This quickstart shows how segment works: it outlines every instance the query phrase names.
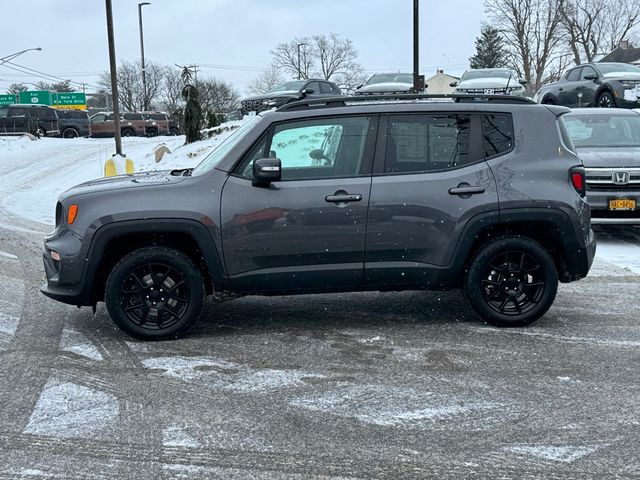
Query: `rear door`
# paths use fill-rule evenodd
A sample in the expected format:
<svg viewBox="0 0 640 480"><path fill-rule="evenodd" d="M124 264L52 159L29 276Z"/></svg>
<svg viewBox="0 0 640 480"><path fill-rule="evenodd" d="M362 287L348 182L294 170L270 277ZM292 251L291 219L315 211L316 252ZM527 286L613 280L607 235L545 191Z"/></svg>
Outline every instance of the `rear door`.
<svg viewBox="0 0 640 480"><path fill-rule="evenodd" d="M559 103L564 106L571 107L578 107L578 89L581 85L582 66L569 71L566 77L566 81L561 83L559 87Z"/></svg>
<svg viewBox="0 0 640 480"><path fill-rule="evenodd" d="M590 75L594 75L598 77L596 70L590 66L584 66L582 69L580 83L577 88L578 104L577 106L584 107L591 107L595 106L596 102L595 96L598 85L594 79L586 79L583 77Z"/></svg>
<svg viewBox="0 0 640 480"><path fill-rule="evenodd" d="M485 158L482 146L483 114L437 112L436 113L396 114L382 117L376 157L376 164L373 177L366 239L365 280L369 287L389 287L395 285L425 285L434 280L438 271L452 262L452 255L466 223L473 218L486 212L498 210L498 199L495 180ZM495 119L486 117L487 129ZM512 138L503 140L510 143Z"/></svg>

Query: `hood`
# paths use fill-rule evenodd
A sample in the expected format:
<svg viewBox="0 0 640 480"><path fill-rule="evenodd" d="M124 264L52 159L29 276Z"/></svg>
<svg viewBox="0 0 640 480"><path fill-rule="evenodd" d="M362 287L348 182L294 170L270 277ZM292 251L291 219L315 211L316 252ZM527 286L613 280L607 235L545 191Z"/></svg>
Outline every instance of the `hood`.
<svg viewBox="0 0 640 480"><path fill-rule="evenodd" d="M122 175L97 179L77 185L64 192L60 195L59 200L61 201L74 196L88 194L125 189L129 189L153 186L169 185L179 183L190 177L170 175L170 170L164 171L148 172L129 175Z"/></svg>
<svg viewBox="0 0 640 480"><path fill-rule="evenodd" d="M242 98L242 102L248 101L263 100L267 100L282 97L291 97L300 95L298 91L282 91L278 92L274 92L263 94Z"/></svg>
<svg viewBox="0 0 640 480"><path fill-rule="evenodd" d="M579 157L582 161L585 167L590 167L595 168L599 167L608 168L640 168L640 147L619 147L593 148L585 147L583 148L576 148Z"/></svg>
<svg viewBox="0 0 640 480"><path fill-rule="evenodd" d="M610 81L621 80L629 80L640 81L640 74L636 73L624 72L613 72L604 74L605 79Z"/></svg>
<svg viewBox="0 0 640 480"><path fill-rule="evenodd" d="M472 79L459 82L456 88L459 89L471 88L475 89L482 88L503 88L507 87L507 82L510 88L515 87L521 87L516 78L511 78L510 82L508 78L494 77L485 77L487 78Z"/></svg>
<svg viewBox="0 0 640 480"><path fill-rule="evenodd" d="M406 83L400 82L387 82L383 83L379 83L363 86L355 92L358 93L383 92L402 92L409 91L413 86L413 84Z"/></svg>

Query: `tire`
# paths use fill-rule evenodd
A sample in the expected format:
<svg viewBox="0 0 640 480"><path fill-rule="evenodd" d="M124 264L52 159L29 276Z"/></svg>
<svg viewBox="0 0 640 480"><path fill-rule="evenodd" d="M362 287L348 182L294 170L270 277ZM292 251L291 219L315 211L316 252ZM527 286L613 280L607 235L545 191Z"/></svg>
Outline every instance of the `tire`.
<svg viewBox="0 0 640 480"><path fill-rule="evenodd" d="M129 336L144 340L160 340L177 338L185 334L196 321L202 309L205 296L204 282L200 271L184 253L173 249L161 247L144 247L131 252L119 261L111 272L107 280L105 290L105 301L109 314L116 325Z"/></svg>
<svg viewBox="0 0 640 480"><path fill-rule="evenodd" d="M46 131L43 127L39 126L37 126L36 129L36 133L38 137L42 138L46 137Z"/></svg>
<svg viewBox="0 0 640 480"><path fill-rule="evenodd" d="M76 138L80 135L79 134L77 130L73 128L67 128L63 130L62 135L63 138Z"/></svg>
<svg viewBox="0 0 640 480"><path fill-rule="evenodd" d="M121 136L126 137L131 137L135 136L135 131L129 128L123 128L121 132Z"/></svg>
<svg viewBox="0 0 640 480"><path fill-rule="evenodd" d="M548 96L543 99L541 103L547 105L555 105L556 103L553 99L553 98Z"/></svg>
<svg viewBox="0 0 640 480"><path fill-rule="evenodd" d="M552 258L548 251L538 243L526 237L513 236L497 237L479 250L469 265L463 288L465 297L470 305L479 316L487 322L498 327L522 327L532 323L544 315L555 301L558 285L558 276L556 267Z"/></svg>
<svg viewBox="0 0 640 480"><path fill-rule="evenodd" d="M596 107L603 108L615 108L616 106L615 100L613 96L610 92L605 91L599 95L596 103Z"/></svg>

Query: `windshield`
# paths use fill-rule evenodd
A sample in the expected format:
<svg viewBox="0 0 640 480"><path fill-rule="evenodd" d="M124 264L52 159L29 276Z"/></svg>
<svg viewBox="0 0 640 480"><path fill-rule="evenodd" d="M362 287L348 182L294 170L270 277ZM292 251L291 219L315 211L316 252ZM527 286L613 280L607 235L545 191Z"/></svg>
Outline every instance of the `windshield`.
<svg viewBox="0 0 640 480"><path fill-rule="evenodd" d="M563 116L564 122L576 148L640 147L640 115L601 114L585 115L568 114Z"/></svg>
<svg viewBox="0 0 640 480"><path fill-rule="evenodd" d="M257 123L262 117L258 115L252 117L219 144L208 156L204 158L202 162L195 167L192 173L193 176L202 175L212 170L224 156L232 150Z"/></svg>
<svg viewBox="0 0 640 480"><path fill-rule="evenodd" d="M289 81L291 82L286 82L278 85L268 92L270 93L274 92L293 91L298 91L307 81Z"/></svg>
<svg viewBox="0 0 640 480"><path fill-rule="evenodd" d="M623 75L632 73L635 74L640 74L640 68L633 65L620 63L613 63L609 64L603 63L605 64L598 64L598 68L605 76L610 77L619 74Z"/></svg>
<svg viewBox="0 0 640 480"><path fill-rule="evenodd" d="M367 81L366 85L370 85L382 83L404 83L413 84L413 78L412 74L379 74L373 76Z"/></svg>
<svg viewBox="0 0 640 480"><path fill-rule="evenodd" d="M478 79L485 78L502 78L507 79L511 78L515 79L516 77L513 73L508 70L502 69L485 69L483 70L470 70L465 72L462 77L461 81Z"/></svg>

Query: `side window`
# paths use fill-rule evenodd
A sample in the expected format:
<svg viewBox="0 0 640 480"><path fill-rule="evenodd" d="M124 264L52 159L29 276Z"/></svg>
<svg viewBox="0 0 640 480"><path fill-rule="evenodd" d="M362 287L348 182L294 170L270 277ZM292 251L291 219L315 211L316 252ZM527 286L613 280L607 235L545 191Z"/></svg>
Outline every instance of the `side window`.
<svg viewBox="0 0 640 480"><path fill-rule="evenodd" d="M577 81L581 78L581 74L582 68L577 68L570 71L566 78L567 81Z"/></svg>
<svg viewBox="0 0 640 480"><path fill-rule="evenodd" d="M255 159L266 157L273 157L281 160L283 181L359 176L368 174L368 166L364 165L364 155L370 122L370 117L346 117L340 118L298 121L276 125L271 134L261 140L252 148L236 171L245 178L252 178L252 164Z"/></svg>
<svg viewBox="0 0 640 480"><path fill-rule="evenodd" d="M305 88L309 90L313 90L313 94L320 94L321 92L321 90L319 82L310 82Z"/></svg>
<svg viewBox="0 0 640 480"><path fill-rule="evenodd" d="M597 77L596 71L591 67L587 66L582 68L581 79L584 80L586 75L596 75Z"/></svg>
<svg viewBox="0 0 640 480"><path fill-rule="evenodd" d="M13 109L9 109L9 115L7 115L11 117L20 116L26 116L27 113L25 108L11 108Z"/></svg>
<svg viewBox="0 0 640 480"><path fill-rule="evenodd" d="M507 114L484 114L482 122L483 138L484 154L486 158L506 153L513 148L514 138L513 125L511 115Z"/></svg>
<svg viewBox="0 0 640 480"><path fill-rule="evenodd" d="M91 121L95 123L100 122L104 122L106 118L106 115L104 114L98 114L91 117Z"/></svg>
<svg viewBox="0 0 640 480"><path fill-rule="evenodd" d="M386 135L386 150L385 154L386 170L391 173L417 173L455 168L480 160L470 154L472 116L467 114L439 114L435 115L395 115L389 117Z"/></svg>
<svg viewBox="0 0 640 480"><path fill-rule="evenodd" d="M320 83L320 92L318 93L327 94L332 94L333 92L332 87L329 83L325 82L321 82L323 83Z"/></svg>

